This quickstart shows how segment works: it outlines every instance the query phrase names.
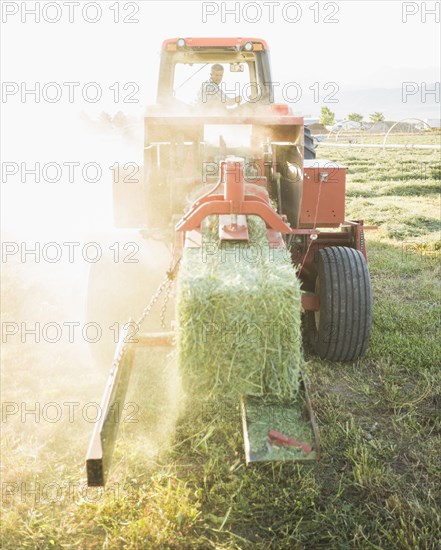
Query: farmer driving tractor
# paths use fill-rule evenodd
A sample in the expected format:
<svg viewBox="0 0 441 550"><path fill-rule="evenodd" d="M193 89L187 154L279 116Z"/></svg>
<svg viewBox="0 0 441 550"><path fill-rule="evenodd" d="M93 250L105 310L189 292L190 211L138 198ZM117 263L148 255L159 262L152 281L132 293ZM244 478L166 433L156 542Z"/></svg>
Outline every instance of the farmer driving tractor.
<svg viewBox="0 0 441 550"><path fill-rule="evenodd" d="M202 83L201 87L198 94L198 102L201 103L212 106L216 106L220 104L229 105L239 104L242 99L240 95L230 99L220 88L220 84L223 78L224 70L223 66L219 64L214 64L211 68L210 79Z"/></svg>

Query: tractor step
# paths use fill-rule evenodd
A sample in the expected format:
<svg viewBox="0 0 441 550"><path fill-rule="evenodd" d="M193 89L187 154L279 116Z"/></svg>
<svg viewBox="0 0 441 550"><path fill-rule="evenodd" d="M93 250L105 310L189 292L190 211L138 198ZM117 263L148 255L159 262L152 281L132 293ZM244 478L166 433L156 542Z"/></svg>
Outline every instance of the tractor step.
<svg viewBox="0 0 441 550"><path fill-rule="evenodd" d="M282 402L272 397L241 396L241 414L242 418L246 463L274 461L309 462L320 459L320 445L318 431L305 382L302 373L302 377L297 398L293 401Z"/></svg>

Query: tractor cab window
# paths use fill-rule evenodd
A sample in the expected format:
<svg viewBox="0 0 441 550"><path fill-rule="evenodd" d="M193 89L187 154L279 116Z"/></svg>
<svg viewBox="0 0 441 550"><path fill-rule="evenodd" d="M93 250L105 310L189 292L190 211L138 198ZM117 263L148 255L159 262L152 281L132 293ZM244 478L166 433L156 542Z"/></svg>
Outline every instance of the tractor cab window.
<svg viewBox="0 0 441 550"><path fill-rule="evenodd" d="M178 63L175 65L173 86L173 94L176 99L190 105L197 105L201 100L201 91L203 97L206 93L201 90L208 90L208 95L213 96L217 92L221 98L223 93L229 98L233 98L237 96L241 96L243 101L247 100L255 85L250 84L250 71L247 63L218 63L224 68L223 72L221 82L211 87L206 83L211 83L211 70L214 63Z"/></svg>

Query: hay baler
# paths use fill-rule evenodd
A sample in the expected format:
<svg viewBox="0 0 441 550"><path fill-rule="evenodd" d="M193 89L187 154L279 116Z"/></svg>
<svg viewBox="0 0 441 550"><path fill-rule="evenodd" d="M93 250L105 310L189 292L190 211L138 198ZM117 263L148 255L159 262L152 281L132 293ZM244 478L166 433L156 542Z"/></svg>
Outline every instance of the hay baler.
<svg viewBox="0 0 441 550"><path fill-rule="evenodd" d="M153 236L174 244L170 270L145 309L146 295L124 303L125 313L119 313L121 323L142 314L138 322L143 322L161 293L170 290L183 250L203 247L203 225L207 219L217 218L219 243L248 242L248 217L258 217L265 223L268 249L283 249L290 258L302 286L301 306L304 312L304 331L312 348L320 357L333 361L353 361L363 355L368 344L371 326L371 290L367 262L363 220L345 220L345 167L324 159L316 160L313 143L301 117L293 115L287 105L275 102L268 47L264 40L252 38L179 38L163 42L160 66L157 105L148 109L144 121L144 155L143 178L132 180L129 168L120 170L114 180L115 223L120 228L139 228L146 241ZM115 404L124 400L134 354L134 344L127 342L128 324L121 334L102 404L103 414L94 431L88 454L87 467L89 485L104 484L118 426L111 415ZM200 93L214 63L224 67L224 93L214 100ZM174 344L176 331L137 333L136 346L169 346ZM312 427L311 449L315 449L314 458L319 456L318 437L305 385L302 380L305 410ZM269 434L281 445L295 445L293 438L270 429ZM244 406L244 430L248 461L253 461L247 434L247 414ZM90 310L102 313L105 297L101 296L100 303L90 306ZM243 97L242 103L226 101L229 94ZM143 283L154 273L147 264Z"/></svg>

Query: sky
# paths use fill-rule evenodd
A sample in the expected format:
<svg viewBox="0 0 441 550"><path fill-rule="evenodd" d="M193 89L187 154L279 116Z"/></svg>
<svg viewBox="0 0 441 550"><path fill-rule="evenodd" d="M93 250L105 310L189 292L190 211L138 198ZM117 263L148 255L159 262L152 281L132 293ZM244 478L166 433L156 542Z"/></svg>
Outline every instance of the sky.
<svg viewBox="0 0 441 550"><path fill-rule="evenodd" d="M417 113L420 118L434 117L439 111L439 97L423 95L439 79L440 49L439 2L364 1L238 2L165 1L129 2L105 2L2 2L1 62L2 94L2 160L14 162L49 162L72 158L81 163L97 157L103 166L113 164L115 158L135 159L136 153L117 137L98 135L85 131L78 118L81 111L94 119L104 111L112 115L119 111L141 117L147 105L155 102L161 44L165 38L200 36L247 36L263 38L270 46L274 81L284 84L294 82L301 86L302 96L292 107L296 114L317 116L327 92L336 90L337 102L330 105L340 119L355 109L366 116L376 110L384 111L386 118L399 118ZM4 208L7 222L18 224L39 216L31 207L41 196L40 188L27 186L26 192L29 202L26 208ZM88 189L88 193L97 195L85 204L79 200L78 190L64 190L59 199L70 205L82 205L82 215L93 219L101 191L97 185ZM367 91L379 88L393 90L384 104L374 103ZM47 216L52 225L66 220L66 211L58 208ZM402 99L401 90L404 82L411 82L413 93L406 105ZM10 193L19 199L23 192L18 184ZM60 186L48 184L45 188L54 194ZM37 96L23 93L33 88L38 89ZM96 90L102 95L98 101L92 101ZM19 173L8 178L9 183L20 177ZM76 224L74 213L76 208L71 208L72 223ZM107 203L112 200L107 190Z"/></svg>
<svg viewBox="0 0 441 550"><path fill-rule="evenodd" d="M51 2L26 2L39 6L40 22L20 8L17 14L3 14L2 45L3 81L95 81L105 83L134 81L138 83L145 103L154 102L161 43L165 38L178 36L254 36L264 38L270 46L274 79L283 83L292 81L308 84L334 82L342 89L401 87L402 82L439 82L440 41L439 2L353 1L333 2L224 2L176 1L119 2L119 15L113 7L117 2L99 2L102 12L100 20L95 23L85 22L81 9L92 2L81 2L73 13L74 23L69 23L69 11L64 7L57 23L49 23L43 19L55 18L57 12L43 7ZM136 23L113 22L117 18L140 21ZM96 13L90 6L85 13L91 19ZM3 2L3 13L7 4L22 4L17 2ZM438 6L438 16L428 12ZM107 104L104 99L97 108Z"/></svg>

